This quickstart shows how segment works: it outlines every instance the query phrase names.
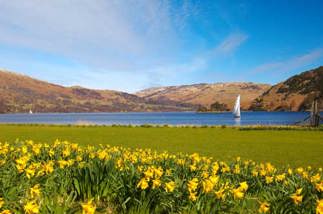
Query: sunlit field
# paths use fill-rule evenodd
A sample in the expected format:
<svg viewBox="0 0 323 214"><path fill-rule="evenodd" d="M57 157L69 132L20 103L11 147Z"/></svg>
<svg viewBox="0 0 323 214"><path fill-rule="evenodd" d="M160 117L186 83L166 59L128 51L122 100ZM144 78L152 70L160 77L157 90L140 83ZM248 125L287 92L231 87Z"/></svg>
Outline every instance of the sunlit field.
<svg viewBox="0 0 323 214"><path fill-rule="evenodd" d="M112 146L120 146L132 148L147 148L161 152L166 150L171 153L181 152L190 154L197 153L220 160L229 161L238 156L244 159L251 159L260 162L270 162L276 165L289 165L295 167L301 166L305 167L309 166L322 167L323 163L322 159L323 153L323 131L297 130L255 130L243 131L229 127L223 128L219 127L215 128L184 128L162 127L157 128L145 127L133 127L71 126L13 125L0 125L0 141L14 142L16 139L25 140L31 139L37 142L44 142L49 143L59 139L77 143L81 145L91 145L108 144Z"/></svg>

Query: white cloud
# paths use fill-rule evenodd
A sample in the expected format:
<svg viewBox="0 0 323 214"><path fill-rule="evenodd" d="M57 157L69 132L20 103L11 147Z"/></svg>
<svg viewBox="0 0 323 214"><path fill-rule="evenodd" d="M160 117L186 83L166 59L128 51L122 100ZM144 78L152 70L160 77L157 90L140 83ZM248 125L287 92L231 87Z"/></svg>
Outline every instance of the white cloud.
<svg viewBox="0 0 323 214"><path fill-rule="evenodd" d="M26 1L14 0L0 0L0 42L20 46L26 47L63 55L68 58L99 67L114 69L120 69L143 66L154 63L156 59L168 58L170 48L170 53L176 51L177 39L174 24L170 12L168 0L159 1L155 0L128 1L124 0L58 0L54 1L46 0L30 0ZM144 61L140 62L140 60L144 57Z"/></svg>
<svg viewBox="0 0 323 214"><path fill-rule="evenodd" d="M240 33L235 33L231 34L226 38L214 49L214 53L218 55L219 54L229 54L235 51L242 43L246 41L248 37L246 34Z"/></svg>
<svg viewBox="0 0 323 214"><path fill-rule="evenodd" d="M315 49L317 50L312 50L311 52L298 56L285 60L273 62L262 64L251 70L251 73L255 73L274 72L284 72L291 71L291 70L299 68L299 67L307 65L320 58L323 57L323 49Z"/></svg>
<svg viewBox="0 0 323 214"><path fill-rule="evenodd" d="M214 44L214 48L198 49L209 43L205 38L200 38L202 45L195 44L200 53L183 45L190 41L190 36L184 33L189 24L188 20L196 17L198 12L197 5L188 0L184 0L174 5L172 0L39 0L0 0L0 43L21 49L25 48L62 57L73 62L85 68L71 71L71 75L80 72L80 77L71 78L60 82L66 85L74 84L78 81L85 86L99 88L112 88L130 91L138 90L148 86L161 84L172 78L178 78L182 75L200 71L207 68L209 61L223 55L230 55L247 39L247 35L240 33L232 33L218 44ZM120 83L128 78L135 80L127 86ZM64 78L68 78L67 67L62 73ZM38 68L46 69L46 65L44 64ZM30 65L38 64L35 60ZM99 84L100 80L108 80ZM55 66L53 61L53 67L60 68L60 66ZM183 54L185 59L180 59ZM9 59L14 61L14 56ZM48 69L49 74L53 69ZM35 73L35 69L31 69Z"/></svg>

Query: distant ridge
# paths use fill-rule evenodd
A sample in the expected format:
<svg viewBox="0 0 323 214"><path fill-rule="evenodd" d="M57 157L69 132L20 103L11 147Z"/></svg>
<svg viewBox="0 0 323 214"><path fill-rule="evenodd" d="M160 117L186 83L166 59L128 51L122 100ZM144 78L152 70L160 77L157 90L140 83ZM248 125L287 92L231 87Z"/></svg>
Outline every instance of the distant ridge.
<svg viewBox="0 0 323 214"><path fill-rule="evenodd" d="M43 81L37 80L25 75L6 70L0 70L0 113L29 112L30 108L34 112L99 112L144 111L182 111L193 110L192 106L187 106L176 103L169 105L148 102L144 99L132 94L109 90L93 90L81 87L65 87Z"/></svg>
<svg viewBox="0 0 323 214"><path fill-rule="evenodd" d="M318 67L318 68L303 72L297 75L291 77L285 81L277 84L273 86L265 92L255 100L249 110L257 110L280 111L302 111L310 109L314 98L317 97L319 98L319 108L323 111L323 66Z"/></svg>
<svg viewBox="0 0 323 214"><path fill-rule="evenodd" d="M66 87L38 80L25 75L4 69L0 69L0 113L10 113L23 112L27 113L30 110L36 112L122 112L137 111L141 112L150 111L195 111L201 108L219 108L220 111L232 109L235 99L239 93L241 96L241 106L242 110L290 111L300 111L310 109L312 101L315 97L319 97L319 106L323 110L323 66L301 73L273 86L266 84L260 84L249 82L242 82L220 83L209 84L203 83L187 85L160 87L156 87L145 89L134 94L111 90L95 90L89 89L79 86Z"/></svg>
<svg viewBox="0 0 323 214"><path fill-rule="evenodd" d="M136 93L137 96L142 97L148 100L152 101L165 102L169 101L178 102L195 105L201 105L206 107L210 107L213 103L217 102L226 105L228 109L232 109L236 98L239 93L242 97L241 104L242 109L248 109L252 103L252 101L262 94L264 92L270 88L270 85L266 84L260 84L249 82L233 82L229 83L219 83L209 84L203 83L197 84L176 86L160 87L149 88Z"/></svg>

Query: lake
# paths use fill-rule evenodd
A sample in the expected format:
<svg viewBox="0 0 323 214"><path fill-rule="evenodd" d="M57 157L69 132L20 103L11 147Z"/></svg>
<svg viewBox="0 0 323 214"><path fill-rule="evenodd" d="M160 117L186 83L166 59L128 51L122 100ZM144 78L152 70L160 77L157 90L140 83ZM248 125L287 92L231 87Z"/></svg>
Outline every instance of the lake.
<svg viewBox="0 0 323 214"><path fill-rule="evenodd" d="M295 122L300 121L309 116L309 112L241 112L241 120L234 119L232 113L228 112L220 113L207 113L185 112L129 112L125 113L47 113L25 114L0 114L0 123L29 123L52 124L104 124L108 125L115 124L119 124L126 125L131 124L135 125L148 124L194 125L273 125L293 125Z"/></svg>

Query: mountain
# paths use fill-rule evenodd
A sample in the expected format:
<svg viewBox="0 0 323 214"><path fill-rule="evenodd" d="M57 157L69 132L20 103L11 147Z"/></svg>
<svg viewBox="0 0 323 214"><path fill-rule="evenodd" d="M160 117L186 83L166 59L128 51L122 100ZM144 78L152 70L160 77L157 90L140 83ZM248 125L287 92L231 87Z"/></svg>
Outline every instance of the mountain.
<svg viewBox="0 0 323 214"><path fill-rule="evenodd" d="M149 102L145 99L132 94L109 90L93 90L80 87L65 87L34 79L30 77L8 71L0 70L0 113L21 112L29 112L30 109L35 112L104 112L127 111L177 111L192 110L192 106L182 105L181 103L161 104L157 102Z"/></svg>
<svg viewBox="0 0 323 214"><path fill-rule="evenodd" d="M199 84L176 86L163 87L159 87L151 88L140 91L135 94L138 96L144 98L149 101L162 102L166 103L169 102L178 102L197 106L201 105L207 108L210 108L212 104L222 105L226 106L227 111L228 110L232 109L236 98L239 93L241 96L241 105L242 109L249 109L251 104L253 100L259 96L264 92L270 88L270 85L266 84L247 83L241 82L235 83L226 83L204 84Z"/></svg>
<svg viewBox="0 0 323 214"><path fill-rule="evenodd" d="M262 110L277 111L281 110L286 111L296 111L309 110L314 98L317 97L319 98L319 107L323 110L323 66L322 66L315 69L303 72L303 73L291 77L285 81L277 84L273 86L256 99L251 106L250 110Z"/></svg>
<svg viewBox="0 0 323 214"><path fill-rule="evenodd" d="M35 112L109 112L132 111L193 111L199 109L220 110L232 110L237 95L241 94L241 108L244 110L260 110L277 111L281 110L296 111L306 110L310 109L312 102L315 97L319 97L319 106L323 110L323 66L315 69L301 73L273 86L266 84L247 83L241 82L229 83L199 84L151 88L140 91L135 94L131 94L112 90L94 90L81 87L65 87L39 80L23 75L3 70L0 70L0 113L29 112L30 109Z"/></svg>

